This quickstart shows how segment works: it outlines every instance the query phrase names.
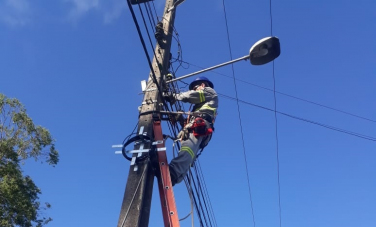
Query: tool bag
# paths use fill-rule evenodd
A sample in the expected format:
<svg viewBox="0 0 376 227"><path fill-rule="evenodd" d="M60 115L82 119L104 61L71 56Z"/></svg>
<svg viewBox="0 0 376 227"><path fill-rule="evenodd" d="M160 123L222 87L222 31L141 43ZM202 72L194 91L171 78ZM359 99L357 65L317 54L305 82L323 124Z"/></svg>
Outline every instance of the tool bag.
<svg viewBox="0 0 376 227"><path fill-rule="evenodd" d="M209 123L202 118L200 117L196 117L194 120L192 125L191 128L193 135L197 137L198 136L205 136L209 135L213 133L213 129Z"/></svg>

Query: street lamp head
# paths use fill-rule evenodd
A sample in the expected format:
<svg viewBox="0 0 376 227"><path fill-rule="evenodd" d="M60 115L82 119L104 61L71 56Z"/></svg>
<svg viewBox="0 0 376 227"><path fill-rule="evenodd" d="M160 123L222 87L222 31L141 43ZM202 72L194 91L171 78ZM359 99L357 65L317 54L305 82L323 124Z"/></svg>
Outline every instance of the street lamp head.
<svg viewBox="0 0 376 227"><path fill-rule="evenodd" d="M267 37L262 39L257 42L251 47L249 56L251 64L256 65L262 65L270 62L277 58L280 54L280 43L278 38L276 37Z"/></svg>

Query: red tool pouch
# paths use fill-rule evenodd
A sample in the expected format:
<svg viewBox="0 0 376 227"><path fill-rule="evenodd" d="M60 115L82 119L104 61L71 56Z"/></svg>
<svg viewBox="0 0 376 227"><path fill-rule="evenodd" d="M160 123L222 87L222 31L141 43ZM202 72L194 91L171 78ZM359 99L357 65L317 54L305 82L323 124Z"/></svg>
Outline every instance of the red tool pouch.
<svg viewBox="0 0 376 227"><path fill-rule="evenodd" d="M192 125L191 129L193 133L194 136L205 136L211 134L212 134L213 131L211 127L209 126L208 125L204 119L200 117L196 117Z"/></svg>

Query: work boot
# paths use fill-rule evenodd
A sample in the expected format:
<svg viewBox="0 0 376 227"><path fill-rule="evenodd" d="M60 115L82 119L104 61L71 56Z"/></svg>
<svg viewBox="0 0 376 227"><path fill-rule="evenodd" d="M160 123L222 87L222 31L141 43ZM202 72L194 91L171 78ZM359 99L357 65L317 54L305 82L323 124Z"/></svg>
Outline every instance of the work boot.
<svg viewBox="0 0 376 227"><path fill-rule="evenodd" d="M169 167L170 175L172 186L174 186L177 182L177 178L178 178L176 173L174 169L170 166Z"/></svg>

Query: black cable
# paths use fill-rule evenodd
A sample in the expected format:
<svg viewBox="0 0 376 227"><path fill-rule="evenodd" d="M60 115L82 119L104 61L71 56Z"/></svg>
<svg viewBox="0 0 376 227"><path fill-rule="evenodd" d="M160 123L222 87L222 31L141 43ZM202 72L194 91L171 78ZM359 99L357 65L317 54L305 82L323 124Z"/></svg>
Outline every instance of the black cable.
<svg viewBox="0 0 376 227"><path fill-rule="evenodd" d="M152 1L152 3L156 17L157 17L157 21L159 21L159 19L155 6L154 1ZM148 3L149 3L149 2L148 1Z"/></svg>
<svg viewBox="0 0 376 227"><path fill-rule="evenodd" d="M146 32L147 32L147 35L152 49L154 54L154 58L155 57L154 46L153 42L152 42L148 27L147 26L143 13L141 8L141 4L138 4L140 12L140 13L142 17ZM149 20L150 22L150 17Z"/></svg>
<svg viewBox="0 0 376 227"><path fill-rule="evenodd" d="M325 108L335 111L354 117L368 121L376 123L376 120L374 120L367 118L354 114L341 110L331 107L315 102L284 93L276 91L275 92L275 93L292 98L305 102L315 105ZM274 90L243 80L239 79L235 79L238 81L257 87L263 89L273 92L274 92ZM204 69L204 67L198 66L194 64L184 61L182 61L183 63L196 67L200 69ZM216 74L230 78L234 78L231 76L229 76L225 74L217 72L213 70L211 72Z"/></svg>
<svg viewBox="0 0 376 227"><path fill-rule="evenodd" d="M206 192L208 200L209 200L209 205L210 211L214 221L216 227L217 225L217 224L213 209L212 207L210 198L206 185L203 173L202 174L201 164L200 166L200 162L197 158L196 163L198 166L198 168L200 172L204 187L204 191Z"/></svg>
<svg viewBox="0 0 376 227"><path fill-rule="evenodd" d="M203 208L201 200L201 196L199 196L203 194L201 193L200 193L198 189L195 181L191 181L193 182L193 185L197 195L198 203L200 209L202 213L203 214L204 214L203 212ZM206 225L207 227L208 225L206 215L203 215L204 221ZM197 181L199 181L199 179L197 179L197 174L196 177Z"/></svg>
<svg viewBox="0 0 376 227"><path fill-rule="evenodd" d="M210 226L212 226L212 222L209 210L210 210L210 205L208 200L208 204L206 200L207 197L205 192L204 183L203 185L204 180L202 178L200 174L199 166L197 164L199 162L196 162L196 164L194 167L196 176L197 176L199 188L200 188L200 191L204 199L203 200L206 212L208 215L208 219L210 223ZM209 205L209 209L208 211L208 207ZM213 221L214 223L214 220Z"/></svg>
<svg viewBox="0 0 376 227"><path fill-rule="evenodd" d="M327 125L321 123L306 119L302 118L292 115L278 111L275 111L279 114L295 119L313 124L329 129L347 134L353 136L372 141L376 141L376 138L374 137L369 136L339 128L333 126ZM249 105L266 110L274 112L274 110L269 108L265 107L259 105L244 101L239 99L238 101L245 104ZM222 94L218 93L218 95L220 95L223 97L230 98L228 99L236 100L236 98Z"/></svg>
<svg viewBox="0 0 376 227"><path fill-rule="evenodd" d="M135 25L137 29L138 34L141 42L147 59L152 75L151 74L154 83L155 83L159 92L158 91L159 96L162 101L163 105L166 109L168 112L169 110L169 109L162 95L162 90L159 84L153 69L151 61L149 55L147 51L146 45L144 40L136 17L132 6L130 2L130 0L127 0L127 3L133 19Z"/></svg>
<svg viewBox="0 0 376 227"><path fill-rule="evenodd" d="M192 178L188 177L187 176L184 180L187 188L190 188L192 193L192 196L195 208L200 224L200 226L204 226L203 221L201 215L201 210L199 208L198 203L196 197L196 196L193 192L192 184L191 181L193 181L193 176ZM190 169L188 175L189 173L192 177L192 173Z"/></svg>
<svg viewBox="0 0 376 227"><path fill-rule="evenodd" d="M143 38L141 31L141 30L137 21L137 19L133 10L133 7L131 5L130 0L127 0L128 6L129 8L134 22L139 36L141 42L147 59L150 69L151 70L154 82L158 87L159 89L159 86L157 82L156 75L155 76L154 72L151 61L149 55L147 51L146 45Z"/></svg>
<svg viewBox="0 0 376 227"><path fill-rule="evenodd" d="M199 175L198 172L197 167L195 164L194 169L197 181L198 188L203 199L201 200L203 200L203 204L205 208L206 214L209 214L206 202L203 191L201 184L201 180ZM212 225L210 216L208 216L208 220L211 227Z"/></svg>
<svg viewBox="0 0 376 227"><path fill-rule="evenodd" d="M248 185L249 194L251 206L251 212L253 220L253 223L254 227L255 227L255 221L253 204L252 195L249 177L249 173L247 161L244 139L242 122L241 118L240 107L239 103L237 100L237 104L238 116L240 125L241 137L243 149L243 154L245 162L247 179ZM231 60L233 59L232 56L231 46L229 32L228 24L227 20L227 16L225 2L226 1L222 0L223 4L225 19L226 25L227 37ZM235 90L236 97L238 100L238 95L235 76L233 63L231 65L232 69L233 79Z"/></svg>
<svg viewBox="0 0 376 227"><path fill-rule="evenodd" d="M146 6L146 3L145 6L149 20L150 23L152 27L154 33L155 31L156 23L153 16L150 4L148 1Z"/></svg>
<svg viewBox="0 0 376 227"><path fill-rule="evenodd" d="M272 37L273 35L273 25L272 10L272 2L273 1L269 0L270 12L269 11L270 17L270 31Z"/></svg>
<svg viewBox="0 0 376 227"><path fill-rule="evenodd" d="M278 127L277 108L277 103L275 89L275 79L274 60L273 62L273 75L274 93L274 109L275 125L275 129L276 147L276 151L277 169L278 189L278 195L279 213L280 227L281 227L281 210L280 185L280 171L279 152L279 148L278 131Z"/></svg>
<svg viewBox="0 0 376 227"><path fill-rule="evenodd" d="M278 128L277 108L276 88L275 73L275 66L274 61L273 59L272 65L273 85L274 103L274 107L275 127L276 149L277 172L278 188L278 199L279 217L279 221L280 227L282 227L282 223L281 206L281 201L280 172L279 150ZM270 28L271 36L273 36L273 28L272 9L272 2L273 1L269 0L270 10Z"/></svg>

